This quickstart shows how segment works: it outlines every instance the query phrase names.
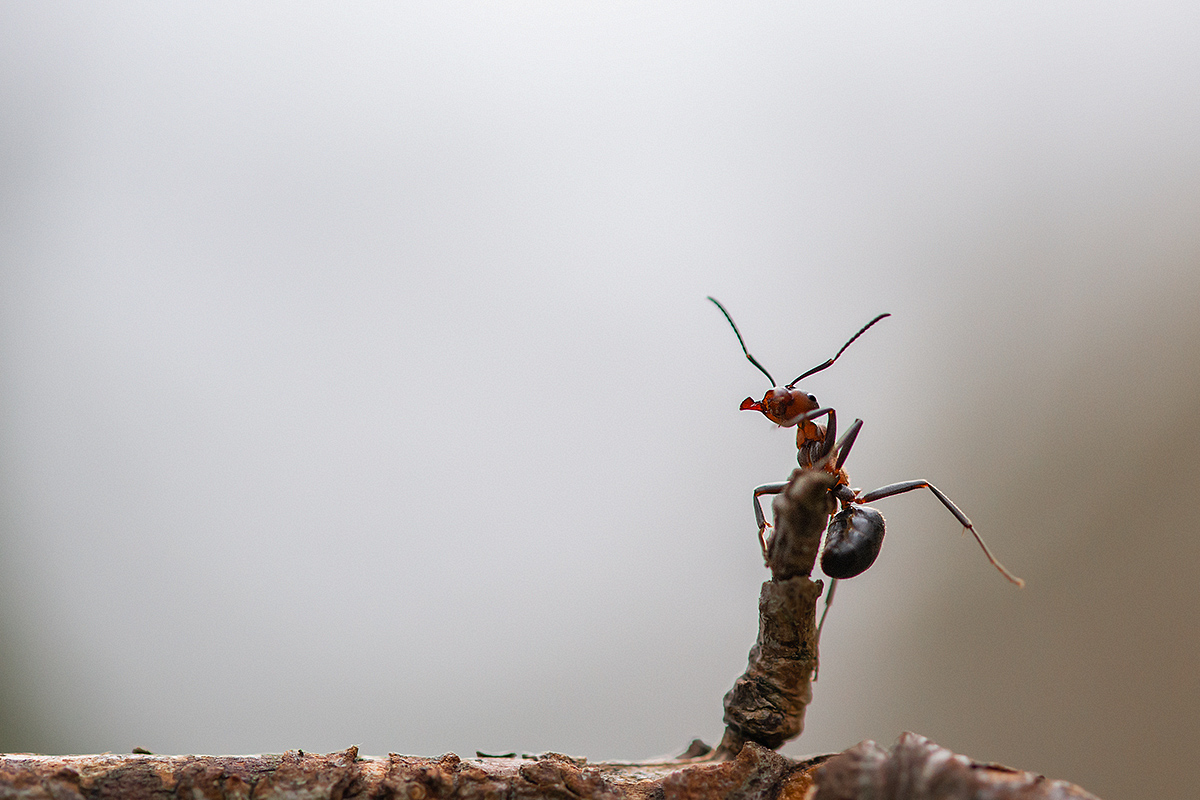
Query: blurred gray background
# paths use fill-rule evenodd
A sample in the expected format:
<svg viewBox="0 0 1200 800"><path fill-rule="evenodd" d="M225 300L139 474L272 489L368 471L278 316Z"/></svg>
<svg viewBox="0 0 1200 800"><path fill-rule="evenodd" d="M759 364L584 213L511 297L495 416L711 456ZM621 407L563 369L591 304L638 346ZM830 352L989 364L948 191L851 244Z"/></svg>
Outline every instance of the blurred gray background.
<svg viewBox="0 0 1200 800"><path fill-rule="evenodd" d="M1072 780L1107 798L1183 796L1200 742L1200 525L1192 501L1200 492L1200 11L1194 3L515 4L87 4L4 2L0 19L0 750L263 753L291 748L422 753L555 749L596 759L650 757L721 736L721 697L745 666L763 571L749 505L753 485L783 478L794 464L794 437L737 404L768 389L705 294L724 300L757 356L783 381L827 358L874 313L893 313L805 388L865 425L848 466L857 486L926 477L956 500L1027 589L1009 586L928 492L880 501L890 534L875 568L843 586L829 621L808 729L785 753L827 752L912 729L960 752Z"/></svg>

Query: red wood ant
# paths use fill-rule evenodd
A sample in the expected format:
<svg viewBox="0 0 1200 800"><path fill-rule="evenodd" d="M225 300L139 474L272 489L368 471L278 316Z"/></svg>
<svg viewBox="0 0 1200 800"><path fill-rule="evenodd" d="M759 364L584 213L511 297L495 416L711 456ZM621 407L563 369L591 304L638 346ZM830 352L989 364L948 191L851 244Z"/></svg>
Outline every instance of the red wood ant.
<svg viewBox="0 0 1200 800"><path fill-rule="evenodd" d="M876 510L863 504L923 488L929 489L975 539L992 565L1008 580L1021 587L1025 583L996 560L969 519L948 497L928 481L914 480L891 484L865 493L849 487L849 479L843 467L863 422L858 418L836 444L836 413L832 407L820 407L815 397L794 387L799 381L831 366L854 341L889 313L875 317L850 338L832 358L802 374L785 386L776 386L769 372L748 352L739 330L727 310L714 298L707 297L719 308L731 325L748 360L768 377L773 386L760 402L748 397L740 406L740 410L756 410L783 427L797 426L797 461L802 468L827 470L838 477L830 491L842 507L829 522L820 558L822 571L832 579L826 602L827 609L838 579L854 577L869 569L879 553L885 533L884 517ZM767 524L759 499L763 495L781 493L787 483L773 483L754 488L753 502L760 544L766 560L769 548L766 534ZM828 427L815 424L813 419L828 416Z"/></svg>

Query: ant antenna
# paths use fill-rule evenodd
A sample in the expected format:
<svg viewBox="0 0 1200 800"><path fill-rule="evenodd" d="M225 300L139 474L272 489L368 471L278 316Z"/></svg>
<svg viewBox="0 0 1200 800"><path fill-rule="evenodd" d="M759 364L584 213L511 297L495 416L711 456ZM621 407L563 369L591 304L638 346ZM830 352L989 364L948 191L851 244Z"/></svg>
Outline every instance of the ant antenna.
<svg viewBox="0 0 1200 800"><path fill-rule="evenodd" d="M766 376L771 383L772 387L776 385L771 375L748 351L741 334L729 313L721 303L711 296L708 296L707 299L714 303L723 314L732 327L744 353L749 361ZM832 364L832 359L829 363Z"/></svg>
<svg viewBox="0 0 1200 800"><path fill-rule="evenodd" d="M785 387L790 389L801 380L814 374L830 367L851 344L871 327L884 318L891 316L890 313L883 313L871 320L844 344L834 357L828 360L822 364L803 373Z"/></svg>

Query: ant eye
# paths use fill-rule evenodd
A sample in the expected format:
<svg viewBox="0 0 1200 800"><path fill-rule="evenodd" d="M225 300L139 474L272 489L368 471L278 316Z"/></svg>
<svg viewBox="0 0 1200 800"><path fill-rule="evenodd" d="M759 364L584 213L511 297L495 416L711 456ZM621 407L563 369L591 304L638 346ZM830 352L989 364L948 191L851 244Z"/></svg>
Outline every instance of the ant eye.
<svg viewBox="0 0 1200 800"><path fill-rule="evenodd" d="M808 400L812 402L815 405L813 406L817 405L817 401L816 397L812 394L808 394L807 396Z"/></svg>

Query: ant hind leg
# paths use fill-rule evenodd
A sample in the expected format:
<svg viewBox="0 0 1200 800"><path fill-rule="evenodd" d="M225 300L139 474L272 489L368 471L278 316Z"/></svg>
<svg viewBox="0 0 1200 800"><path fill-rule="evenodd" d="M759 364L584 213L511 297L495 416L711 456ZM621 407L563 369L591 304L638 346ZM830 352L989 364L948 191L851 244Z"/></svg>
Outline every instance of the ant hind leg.
<svg viewBox="0 0 1200 800"><path fill-rule="evenodd" d="M955 517L966 530L970 531L991 564L1008 580L1018 586L1024 586L1024 581L1007 570L993 555L969 519L948 497L928 481L922 480L912 480L888 485L857 496L853 502L861 504L923 488L929 489L934 495Z"/></svg>
<svg viewBox="0 0 1200 800"><path fill-rule="evenodd" d="M821 635L833 598L838 582L837 578L831 578L829 588L826 594L824 608L817 627L814 641L815 657L815 662L813 676L813 681L817 681L819 674L819 647Z"/></svg>

